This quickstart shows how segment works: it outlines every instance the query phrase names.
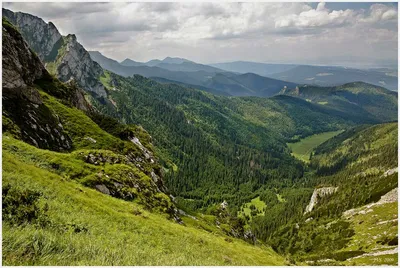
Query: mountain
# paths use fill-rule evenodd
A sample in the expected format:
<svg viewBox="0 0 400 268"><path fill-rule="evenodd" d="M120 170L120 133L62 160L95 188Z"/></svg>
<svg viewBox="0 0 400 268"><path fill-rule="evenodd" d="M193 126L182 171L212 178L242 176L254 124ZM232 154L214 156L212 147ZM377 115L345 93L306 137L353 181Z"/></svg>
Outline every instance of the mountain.
<svg viewBox="0 0 400 268"><path fill-rule="evenodd" d="M308 177L309 181L299 181L296 185L297 191L287 189L280 193L285 202L281 203L277 202L266 210L264 216L259 217L254 223L256 235L267 237L274 249L283 254L289 254L301 263L311 265L364 265L368 263L396 265L397 248L398 194L398 139L398 123L388 123L371 126L360 126L346 131L318 146L312 157L310 166L314 175ZM270 200L272 196L267 192L262 200ZM275 232L267 233L279 222ZM304 193L309 186L314 188L308 194ZM293 209L292 213L287 212Z"/></svg>
<svg viewBox="0 0 400 268"><path fill-rule="evenodd" d="M163 172L153 148L149 134L142 127L121 124L116 120L95 112L85 99L83 91L72 82L64 83L49 74L36 54L32 52L16 28L3 18L2 30L3 50L3 125L2 230L3 241L2 245L3 263L9 265L57 265L66 264L130 265L134 264L149 265L186 265L190 264L205 265L229 264L236 265L256 264L263 265L283 265L286 261L269 247L264 245L255 246L233 237L227 221L235 218L226 214L226 207L221 208L219 220L225 229L217 228L215 222L217 217L191 216L185 213L180 219L174 202L163 182ZM163 249L155 252L154 245L159 245ZM88 240L92 251L88 251Z"/></svg>
<svg viewBox="0 0 400 268"><path fill-rule="evenodd" d="M390 70L386 68L379 68L364 70L351 68L331 66L317 66L307 65L285 64L272 64L252 62L236 61L238 62L232 62L211 64L209 65L229 72L244 73L254 73L259 75L290 82L302 85L306 84L310 85L327 86L335 86L351 82L360 81L371 84L384 87L397 92L398 83L397 85L397 70Z"/></svg>
<svg viewBox="0 0 400 268"><path fill-rule="evenodd" d="M147 62L143 63L144 62L139 62L132 60L128 58L121 62L120 63L121 65L126 66L148 66L152 67L156 66L160 64L171 65L177 65L185 63L195 63L185 59L179 58L166 57L164 60L151 60Z"/></svg>
<svg viewBox="0 0 400 268"><path fill-rule="evenodd" d="M276 79L280 79L300 84L305 84L323 86L335 86L356 81L360 81L378 86L384 87L394 91L397 91L398 84L397 71L395 73L377 70L363 70L343 67L323 66L312 66L302 65L282 72L271 74L269 76Z"/></svg>
<svg viewBox="0 0 400 268"><path fill-rule="evenodd" d="M204 77L216 72L222 72L224 71L205 65L199 64L178 58L167 58L155 64L140 63L126 60L120 64L115 60L106 57L97 51L89 51L90 54L93 60L99 63L103 68L124 76L130 76L135 74L139 74L148 77L161 77L167 79L176 78L180 82L189 83L188 79L192 78L194 83L199 82L207 78Z"/></svg>
<svg viewBox="0 0 400 268"><path fill-rule="evenodd" d="M253 73L257 74L261 76L267 76L267 77L271 74L283 72L291 69L297 66L293 64L271 64L254 62L238 61L230 62L210 64L209 65L229 72L242 73Z"/></svg>
<svg viewBox="0 0 400 268"><path fill-rule="evenodd" d="M147 63L146 64L146 65L151 66L155 66L172 71L192 72L203 71L213 73L224 72L226 72L222 70L217 68L206 65L196 63L192 61L186 60L188 59L178 58L167 57L163 60L158 62L156 61L151 61Z"/></svg>
<svg viewBox="0 0 400 268"><path fill-rule="evenodd" d="M97 63L92 61L88 53L81 44L77 42L75 35L71 34L64 37L60 35L58 31L52 23L47 24L40 18L25 13L17 12L15 13L9 10L3 8L3 15L21 31L21 35L25 37L29 45L41 58L44 61L49 72L64 82L74 79L82 87L87 90L95 93L101 96L106 96L105 87L97 80L103 73L102 68Z"/></svg>
<svg viewBox="0 0 400 268"><path fill-rule="evenodd" d="M269 78L260 76L252 73L248 73L240 75L227 75L219 73L206 82L205 85L210 88L213 88L225 94L236 96L248 96L269 97L274 95L278 93L285 88L295 88L296 84L279 80Z"/></svg>
<svg viewBox="0 0 400 268"><path fill-rule="evenodd" d="M361 82L354 82L335 87L302 86L294 89L285 89L280 92L283 94L299 97L308 101L329 107L341 111L345 111L350 114L354 114L358 113L365 118L369 118L377 120L393 121L397 120L398 96L396 92L390 91L385 88Z"/></svg>
<svg viewBox="0 0 400 268"><path fill-rule="evenodd" d="M187 61L180 63L169 63L162 61L163 62L157 64L155 66L172 71L194 72L199 71L203 71L213 73L224 72L226 72L222 70L217 68L206 65L200 64L193 62Z"/></svg>
<svg viewBox="0 0 400 268"><path fill-rule="evenodd" d="M127 58L128 59L123 60L125 61L120 62L121 65L126 66L141 66L145 64L141 62L137 62Z"/></svg>
<svg viewBox="0 0 400 268"><path fill-rule="evenodd" d="M12 24L20 28L21 33L25 36L29 36L28 43L32 49L36 52L41 60L46 61L52 61L54 60L61 43L63 42L63 38L53 23L49 22L48 24L41 19L33 15L19 12L13 12L7 9L2 8L2 13Z"/></svg>
<svg viewBox="0 0 400 268"><path fill-rule="evenodd" d="M157 64L152 67L146 66L123 66L116 61L104 56L99 52L90 51L90 54L93 60L99 63L103 68L124 76L130 76L136 74L142 75L146 77L153 77L165 79L193 86L199 89L206 89L206 91L221 95L244 96L253 96L268 97L277 93L285 87L295 88L296 84L268 78L249 73L241 75L237 75L232 73L227 73L215 68L187 61L176 64L162 62ZM179 63L179 59L174 61Z"/></svg>
<svg viewBox="0 0 400 268"><path fill-rule="evenodd" d="M161 63L172 64L179 64L192 62L188 60L183 58L173 57L166 57L165 59L161 61Z"/></svg>
<svg viewBox="0 0 400 268"><path fill-rule="evenodd" d="M274 265L367 264L371 263L396 265L397 221L397 141L398 123L391 122L397 113L397 95L383 88L363 83L354 83L336 87L304 87L284 88L271 98L223 96L172 83L166 80L161 83L139 75L125 77L104 69L93 80L102 84L106 94L101 96L71 80L64 82L49 74L59 67L57 60L44 66L19 33L7 20L3 19L3 240L3 263L11 265L59 265L63 264L112 265ZM230 84L246 93L258 89L265 94L263 78L253 74L218 73L214 75L221 85ZM71 76L79 80L81 73L92 73L97 64L82 46L71 46L68 52L81 56L91 65L82 65L80 58L71 58L68 64L77 66ZM287 143L308 141L316 138L319 146L309 148L309 163L296 159ZM139 66L174 73L157 67ZM57 54L62 56L66 53L61 48ZM322 144L320 136L328 136Z"/></svg>
<svg viewBox="0 0 400 268"><path fill-rule="evenodd" d="M221 95L230 96L228 93L214 89L198 85L194 85L177 81L169 80L164 78L156 77L151 77L151 79L157 82L164 84L174 84L181 85L188 88L196 89L211 93L217 95Z"/></svg>
<svg viewBox="0 0 400 268"><path fill-rule="evenodd" d="M145 65L152 67L162 62L161 60L155 59L153 60L151 60L145 63Z"/></svg>
<svg viewBox="0 0 400 268"><path fill-rule="evenodd" d="M253 96L265 97L269 97L275 95L281 90L285 88L294 88L297 86L292 83L260 76L252 73L245 73L245 74L234 76L230 78L255 92L256 92Z"/></svg>
<svg viewBox="0 0 400 268"><path fill-rule="evenodd" d="M176 81L189 84L200 85L212 74L202 71L192 72L188 72L172 71L155 66L124 66L112 59L106 57L97 51L92 51L88 53L90 53L91 57L94 61L99 63L103 68L111 71L117 74L124 76L131 76L137 74L147 77L158 77Z"/></svg>

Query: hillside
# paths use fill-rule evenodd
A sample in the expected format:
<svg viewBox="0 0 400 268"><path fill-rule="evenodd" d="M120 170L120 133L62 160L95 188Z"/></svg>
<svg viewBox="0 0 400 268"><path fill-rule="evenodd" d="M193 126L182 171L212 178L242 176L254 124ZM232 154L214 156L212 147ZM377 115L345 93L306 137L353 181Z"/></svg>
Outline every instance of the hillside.
<svg viewBox="0 0 400 268"><path fill-rule="evenodd" d="M142 65L125 66L112 59L106 57L97 51L92 51L88 53L91 55L92 60L100 64L103 68L119 75L127 77L132 76L136 74L141 75L145 77L158 77L170 80L172 80L188 84L198 85L202 85L206 79L214 74L202 70L196 71L173 71L166 69L158 67L158 64Z"/></svg>
<svg viewBox="0 0 400 268"><path fill-rule="evenodd" d="M290 151L285 143L318 133L343 129L358 123L374 123L383 121L364 116L364 110L338 110L291 97L280 95L270 99L254 98L234 98L211 95L203 92L172 84L163 85L139 76L125 78L104 70L98 79L106 90L108 96L92 94L90 100L97 110L127 123L139 124L145 127L152 135L166 173L168 187L187 205L194 208L203 208L215 202L221 202L225 199L237 209L242 202L247 202L254 197L254 190L268 182L280 180L291 181L301 177L303 173L302 164L289 155ZM241 85L233 79L236 75L228 76L217 74L235 85ZM254 85L245 79L255 75L239 75L248 86ZM197 171L204 170L208 173L201 174ZM219 182L224 178L224 186Z"/></svg>
<svg viewBox="0 0 400 268"><path fill-rule="evenodd" d="M398 91L398 78L386 70L378 70L374 69L368 70L363 70L351 68L330 66L316 66L300 65L285 71L271 74L268 77L288 81L302 85L307 84L317 86L335 86L356 81L360 81L378 86L384 87L394 91ZM396 69L395 73L397 73Z"/></svg>
<svg viewBox="0 0 400 268"><path fill-rule="evenodd" d="M295 88L297 84L260 76L252 73L238 74L229 73L219 69L210 66L199 64L189 61L173 61L166 59L156 64L147 65L129 64L123 65L114 60L107 58L97 51L90 51L91 58L100 64L103 68L120 75L125 76L130 76L137 74L150 78L155 77L159 79L164 79L192 86L198 89L208 91L218 95L239 96L246 96L269 97L276 94L285 88Z"/></svg>
<svg viewBox="0 0 400 268"><path fill-rule="evenodd" d="M123 122L139 124L152 133L156 145L164 159L166 168L178 171L168 173L168 185L178 196L188 198L197 207L206 206L211 203L226 200L230 203L238 204L252 196L252 189L256 189L267 180L296 179L302 175L302 166L290 156L286 143L294 137L303 137L321 132L341 129L354 124L351 120L330 114L330 110L299 99L286 96L280 96L271 99L253 98L232 98L214 95L172 84L161 85L151 80L138 76L131 78L125 78L110 74L109 84L114 84L114 90L109 90L109 100L106 106L94 100L96 108L106 114L120 118ZM197 170L211 171L207 175L197 172ZM220 185L220 179L224 177L224 185ZM205 195L210 196L208 200L204 200ZM245 188L243 184L252 185ZM243 192L237 196L237 191Z"/></svg>
<svg viewBox="0 0 400 268"><path fill-rule="evenodd" d="M398 98L397 93L378 86L373 85L361 82L355 82L333 87L321 87L305 85L294 89L285 89L280 92L282 94L299 97L313 103L316 103L333 109L360 117L367 118L374 120L392 121L397 120Z"/></svg>
<svg viewBox="0 0 400 268"><path fill-rule="evenodd" d="M99 52L91 50L90 54L92 59L100 64L103 68L115 73L126 77L138 74L150 78L155 77L158 79L164 79L192 86L198 89L214 93L220 95L243 96L248 96L269 97L276 94L285 88L295 88L297 84L260 76L252 73L240 74L239 75L231 73L209 66L185 60L168 60L168 58L155 64L123 64L106 57Z"/></svg>
<svg viewBox="0 0 400 268"><path fill-rule="evenodd" d="M209 64L214 67L222 69L226 71L238 73L242 73L242 74L250 72L251 73L257 74L261 76L268 76L272 74L283 72L291 69L298 66L293 64L272 64L255 62L239 61L233 62L228 62Z"/></svg>
<svg viewBox="0 0 400 268"><path fill-rule="evenodd" d="M315 187L314 191L315 198L310 198L310 192L302 198L300 191L293 196L286 194L283 188L281 194L286 202L266 210L264 216L253 220L258 222L253 225L258 236L264 236L278 252L291 254L297 261L320 265L357 264L397 264L397 257L392 253L397 250L397 211L398 203L396 191L398 186L397 156L398 148L397 139L398 123L389 123L374 126L361 126L344 132L327 141L316 148L310 164L311 172L303 182L299 181L298 185L305 187ZM291 210L292 202L296 200L298 210L280 215L283 211ZM380 256L379 260L374 260L374 256ZM262 200L269 200L261 194ZM283 223L277 226L277 221Z"/></svg>
<svg viewBox="0 0 400 268"><path fill-rule="evenodd" d="M272 96L278 93L285 88L295 88L296 84L291 83L283 81L260 76L252 73L248 73L239 75L227 75L219 73L207 81L205 85L210 88L213 88L222 93L234 96L247 96L268 97Z"/></svg>
<svg viewBox="0 0 400 268"><path fill-rule="evenodd" d="M104 87L98 79L103 72L102 68L95 62L91 60L89 54L77 40L75 35L71 34L66 36L62 36L52 22L46 23L41 19L26 13L14 12L3 8L3 16L14 25L18 28L24 38L31 48L38 54L40 58L45 64L48 71L53 75L63 82L68 82L72 77L78 84L78 85L86 90L101 96L107 96Z"/></svg>
<svg viewBox="0 0 400 268"><path fill-rule="evenodd" d="M98 53L88 52L76 39L75 35L61 36L56 43L40 40L50 38L45 32L57 29L39 18L23 13L4 12L17 23L17 28L3 17L3 197L3 263L10 265L286 265L397 264L397 221L398 153L397 94L378 86L359 82L327 87L293 85L285 88L283 82L253 74L217 73L211 77L204 71L184 72L188 82L200 73L200 84L213 80L220 87L211 88L160 77L152 79L139 75L121 75L102 68L106 64L125 70L139 68L171 74L182 74L154 66L163 62L157 59L145 64L153 66L125 66ZM188 60L179 58L165 58L163 64L186 65ZM53 44L51 60L46 60L48 44ZM32 29L38 30L39 39L32 37ZM232 93L247 96L225 96ZM275 87L265 88L266 83Z"/></svg>
<svg viewBox="0 0 400 268"><path fill-rule="evenodd" d="M53 77L47 72L39 59L30 49L16 29L8 22L3 19L3 150L2 206L3 222L3 264L8 265L282 265L285 261L270 248L261 244L254 246L233 237L228 237L230 231L224 232L202 218L179 217L174 202L163 182L163 175L148 134L143 128L132 125L123 125L94 111L85 100L83 91L72 82L66 84Z"/></svg>

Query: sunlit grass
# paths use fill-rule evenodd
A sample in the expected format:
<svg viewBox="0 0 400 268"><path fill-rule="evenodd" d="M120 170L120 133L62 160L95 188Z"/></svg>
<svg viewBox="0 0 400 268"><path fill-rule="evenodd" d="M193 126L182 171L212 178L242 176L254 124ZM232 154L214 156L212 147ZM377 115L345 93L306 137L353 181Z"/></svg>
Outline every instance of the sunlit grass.
<svg viewBox="0 0 400 268"><path fill-rule="evenodd" d="M37 149L33 150L26 155L8 152L13 149L6 141L3 152L3 185L39 191L44 194L39 203L48 205L47 215L50 221L49 226L41 227L30 224L15 226L3 221L3 264L8 265L283 265L285 260L266 246L253 246L237 239L226 240L222 232L214 233L212 227L207 231L201 228L196 228L188 220L185 227L167 219L165 215L148 212L138 204L117 199L83 186L75 181L51 172L51 169L40 168L40 160L52 158L67 162L67 157L71 158L71 164L68 168L76 168L73 154L63 154ZM73 225L83 226L87 231L77 233L69 227ZM23 142L16 142L17 148Z"/></svg>
<svg viewBox="0 0 400 268"><path fill-rule="evenodd" d="M287 144L292 151L292 155L300 160L304 161L305 162L309 162L310 158L310 155L314 148L321 144L327 140L337 135L343 131L341 130L337 131L325 132L324 133L316 134L305 138L295 143L289 143Z"/></svg>

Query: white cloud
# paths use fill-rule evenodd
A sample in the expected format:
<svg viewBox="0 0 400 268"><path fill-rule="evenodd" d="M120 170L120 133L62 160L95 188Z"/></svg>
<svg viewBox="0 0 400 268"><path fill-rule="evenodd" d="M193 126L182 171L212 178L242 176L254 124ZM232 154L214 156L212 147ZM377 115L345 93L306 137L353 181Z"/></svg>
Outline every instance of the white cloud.
<svg viewBox="0 0 400 268"><path fill-rule="evenodd" d="M82 44L91 50L98 50L119 60L129 57L136 60L146 60L171 56L185 57L196 61L207 62L234 60L275 61L296 62L318 60L324 57L339 58L360 57L397 59L397 5L385 4L371 4L366 10L353 8L351 4L347 4L342 8L330 9L329 4L319 3L314 9L310 4L297 2L293 3L216 3L115 3L28 3L5 3L4 6L16 11L28 12L53 22L60 30L62 34L75 33Z"/></svg>
<svg viewBox="0 0 400 268"><path fill-rule="evenodd" d="M397 10L393 7L382 4L375 4L371 5L369 12L362 10L354 10L350 9L340 10L330 10L326 8L324 2L320 2L315 9L311 9L297 14L289 14L278 18L275 22L275 28L279 29L282 28L296 29L299 31L312 29L325 30L334 27L343 27L347 25L354 26L358 24L371 24L383 21L397 20Z"/></svg>
<svg viewBox="0 0 400 268"><path fill-rule="evenodd" d="M380 22L378 21L383 21L396 20L397 18L397 10L392 7L389 7L383 4L375 4L370 7L370 14L368 17L364 18L361 19L362 22L373 23Z"/></svg>

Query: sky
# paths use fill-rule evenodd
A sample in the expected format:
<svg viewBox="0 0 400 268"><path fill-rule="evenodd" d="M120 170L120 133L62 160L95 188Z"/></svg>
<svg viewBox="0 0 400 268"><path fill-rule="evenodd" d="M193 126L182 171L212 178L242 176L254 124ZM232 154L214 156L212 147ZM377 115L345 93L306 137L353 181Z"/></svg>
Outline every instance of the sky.
<svg viewBox="0 0 400 268"><path fill-rule="evenodd" d="M168 56L184 58L202 63L210 63L234 61L251 61L273 63L282 63L340 65L356 67L371 66L397 65L398 53L398 18L397 3L305 3L300 2L290 3L277 2L235 3L195 3L191 2L131 3L116 2L106 3L38 3L21 2L17 3L3 3L3 7L16 11L26 12L40 17L47 22L52 21L63 35L74 33L81 44L88 50L96 50L108 57L121 61L127 58L137 61L146 61L157 58L162 59Z"/></svg>

